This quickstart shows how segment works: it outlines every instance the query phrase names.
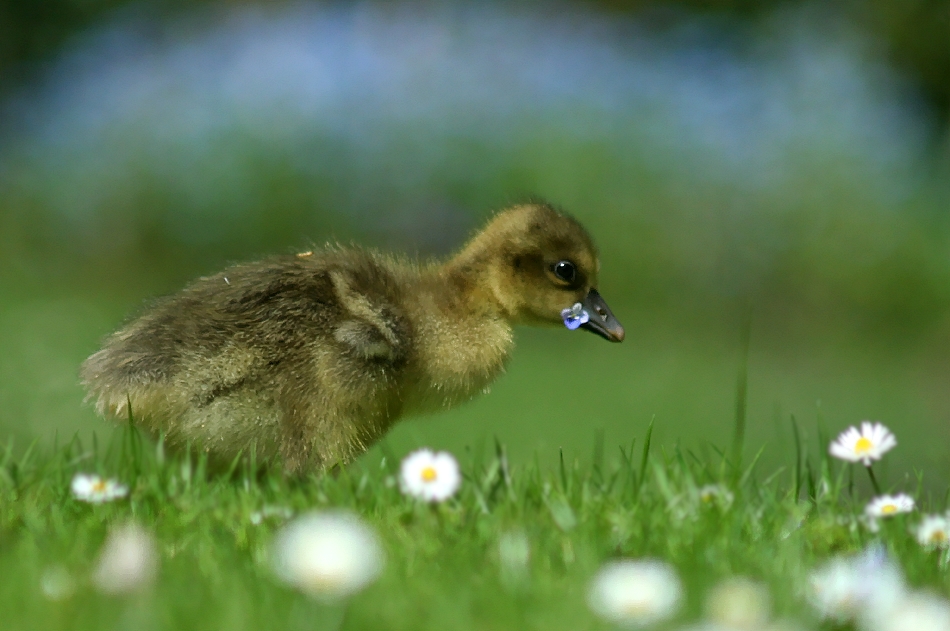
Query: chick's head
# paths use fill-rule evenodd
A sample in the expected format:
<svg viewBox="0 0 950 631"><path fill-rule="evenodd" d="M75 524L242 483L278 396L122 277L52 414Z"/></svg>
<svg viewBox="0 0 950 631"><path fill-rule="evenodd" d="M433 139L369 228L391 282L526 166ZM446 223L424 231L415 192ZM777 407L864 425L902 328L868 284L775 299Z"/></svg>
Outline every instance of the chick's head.
<svg viewBox="0 0 950 631"><path fill-rule="evenodd" d="M592 331L611 341L621 341L625 333L596 289L599 269L597 251L588 233L578 221L543 204L530 204L512 208L498 215L481 235L492 251L489 279L492 294L516 323L567 325L571 309L579 326ZM581 313L585 321L579 321Z"/></svg>

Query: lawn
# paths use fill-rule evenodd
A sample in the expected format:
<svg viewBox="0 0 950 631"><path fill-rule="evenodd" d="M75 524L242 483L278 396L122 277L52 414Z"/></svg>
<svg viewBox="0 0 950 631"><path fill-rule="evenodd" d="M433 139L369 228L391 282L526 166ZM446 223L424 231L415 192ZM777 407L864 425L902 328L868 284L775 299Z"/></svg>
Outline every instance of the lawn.
<svg viewBox="0 0 950 631"><path fill-rule="evenodd" d="M946 498L916 489L919 510L880 521L876 534L863 515L869 496L856 488L854 478L866 479L861 466L838 462L803 443L792 467L760 472L754 459L737 466L712 448L704 456L687 449L650 447L650 434L618 450L598 442L584 465L561 453L553 466L511 463L503 445L459 456L463 480L458 494L442 503L425 503L400 492L398 454L368 457L338 475L291 480L274 471L254 475L238 463L230 475L208 475L201 459L169 454L124 427L106 441L71 441L63 446L37 447L17 456L10 448L0 460L0 602L4 630L91 629L597 629L613 628L594 614L587 604L590 581L602 564L616 558L654 558L670 563L684 585L681 606L664 628L678 628L703 616L706 593L725 578L747 577L769 588L774 620L795 621L802 628L836 629L809 605L809 573L831 556L877 549L901 566L910 584L948 593L947 553L919 545L914 533L922 513L944 511ZM386 560L383 573L362 592L338 602L314 599L281 582L273 568L272 546L277 533L299 515L327 509L353 511L378 534ZM131 593L103 594L92 579L107 532L133 522L157 541L157 576ZM97 505L78 500L69 490L76 472L100 472L129 486L128 496Z"/></svg>
<svg viewBox="0 0 950 631"><path fill-rule="evenodd" d="M359 5L356 10L269 12L147 43L133 18L126 55L107 31L52 65L0 146L0 630L87 629L566 629L610 629L588 603L591 586L611 559L660 559L682 582L682 602L665 627L678 630L713 614L725 580L743 576L770 593L772 621L793 621L786 629L832 629L808 597L814 571L838 555L860 554L871 570L898 563L909 586L950 594L947 551L927 549L916 537L926 515L947 510L950 424L950 189L935 127L899 76L819 13L784 13L732 38L729 24L684 22L685 32L584 28L490 12L468 32L450 10L419 22ZM600 291L627 330L623 345L581 333L519 328L510 364L487 394L453 410L403 421L347 470L333 476L292 480L237 464L229 475L208 474L200 460L168 452L96 417L77 378L79 364L144 303L235 262L349 242L426 257L448 255L494 211L536 194L562 207L585 224L600 249ZM345 601L314 600L279 578L272 556L281 532L314 510L346 510L375 532L386 559L381 575ZM887 424L899 442L874 468L882 493L909 493L918 507L872 526L864 510L876 492L862 467L829 458L830 440L866 418ZM464 475L458 495L429 505L403 495L398 481L402 459L422 446L453 453ZM102 550L129 524L155 548L156 574L131 594L103 593ZM83 472L112 476L129 491L111 503L91 504L75 497L71 483ZM322 49L339 82L313 72L312 56ZM418 40L446 47L420 64ZM764 620L731 631L767 631Z"/></svg>

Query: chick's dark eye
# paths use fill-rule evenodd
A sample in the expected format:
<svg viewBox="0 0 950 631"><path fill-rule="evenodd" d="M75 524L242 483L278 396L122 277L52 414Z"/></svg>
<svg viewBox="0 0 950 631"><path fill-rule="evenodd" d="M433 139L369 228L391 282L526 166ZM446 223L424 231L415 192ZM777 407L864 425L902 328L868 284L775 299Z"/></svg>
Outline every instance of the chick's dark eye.
<svg viewBox="0 0 950 631"><path fill-rule="evenodd" d="M576 275L576 267L571 261L561 261L556 263L553 270L556 277L561 280L568 283L574 282Z"/></svg>

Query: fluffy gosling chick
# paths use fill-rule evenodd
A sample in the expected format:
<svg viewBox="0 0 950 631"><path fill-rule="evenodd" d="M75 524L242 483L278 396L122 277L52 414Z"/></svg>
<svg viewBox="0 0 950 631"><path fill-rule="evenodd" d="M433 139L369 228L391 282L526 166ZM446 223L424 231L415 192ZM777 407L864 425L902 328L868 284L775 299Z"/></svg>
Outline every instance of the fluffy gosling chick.
<svg viewBox="0 0 950 631"><path fill-rule="evenodd" d="M449 407L479 393L500 373L511 350L513 324L580 326L618 343L625 332L595 289L599 264L590 236L578 222L544 204L517 205L498 214L453 257L442 263L420 264L367 250L339 247L233 266L213 276L200 278L175 295L159 300L143 314L107 338L102 348L82 364L81 377L100 413L126 419L130 404L135 422L153 435L163 434L167 445L180 448L189 443L206 451L212 461L227 462L254 450L260 459L279 459L289 473L300 474L345 464L364 452L404 414Z"/></svg>

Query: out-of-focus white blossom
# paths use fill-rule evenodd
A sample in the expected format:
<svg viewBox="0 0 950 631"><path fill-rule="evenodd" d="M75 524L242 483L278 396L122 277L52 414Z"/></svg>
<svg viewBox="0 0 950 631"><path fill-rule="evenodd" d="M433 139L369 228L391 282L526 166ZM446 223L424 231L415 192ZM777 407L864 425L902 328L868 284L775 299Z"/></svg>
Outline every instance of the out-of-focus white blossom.
<svg viewBox="0 0 950 631"><path fill-rule="evenodd" d="M71 482L71 490L74 497L79 500L91 503L102 503L125 497L128 493L128 488L114 479L107 479L95 474L76 473Z"/></svg>
<svg viewBox="0 0 950 631"><path fill-rule="evenodd" d="M284 527L275 540L273 551L274 570L281 579L312 597L327 600L344 598L363 589L380 575L384 564L384 554L375 532L354 514L340 511L315 511L297 518Z"/></svg>
<svg viewBox="0 0 950 631"><path fill-rule="evenodd" d="M905 584L902 573L896 565L887 559L882 551L870 550L855 557L835 557L813 571L809 578L809 599L821 617L841 622L874 618L885 614L906 592Z"/></svg>
<svg viewBox="0 0 950 631"><path fill-rule="evenodd" d="M606 563L593 578L588 593L588 603L592 611L603 619L622 626L633 627L642 627L651 625L671 617L678 609L682 596L682 585L674 569L669 565L660 561L648 559L644 560L617 560Z"/></svg>
<svg viewBox="0 0 950 631"><path fill-rule="evenodd" d="M109 533L101 551L91 580L98 590L108 594L120 594L134 592L150 584L157 573L159 558L156 544L152 536L138 525L130 524L115 529Z"/></svg>
<svg viewBox="0 0 950 631"><path fill-rule="evenodd" d="M259 525L267 519L271 519L286 520L293 516L293 510L287 507L281 506L264 506L261 510L250 513L249 520L253 525Z"/></svg>
<svg viewBox="0 0 950 631"><path fill-rule="evenodd" d="M499 538L498 545L498 555L501 572L501 578L503 583L510 587L514 587L526 580L529 572L530 552L530 541L524 532L520 530L505 531Z"/></svg>
<svg viewBox="0 0 950 631"><path fill-rule="evenodd" d="M68 571L63 566L55 566L49 568L44 571L41 577L40 582L41 591L46 598L52 601L60 601L68 598L75 592L75 581Z"/></svg>
<svg viewBox="0 0 950 631"><path fill-rule="evenodd" d="M723 627L737 631L759 631L765 627L771 616L771 597L766 586L746 578L736 577L722 582L709 591L706 601L706 615L709 620Z"/></svg>
<svg viewBox="0 0 950 631"><path fill-rule="evenodd" d="M928 515L923 518L921 522L917 527L915 533L918 540L921 545L932 548L945 548L950 547L950 520L947 516L939 515Z"/></svg>
<svg viewBox="0 0 950 631"><path fill-rule="evenodd" d="M698 495L701 502L706 505L714 505L725 510L731 507L734 500L734 495L728 488L721 484L709 484L698 489Z"/></svg>
<svg viewBox="0 0 950 631"><path fill-rule="evenodd" d="M950 604L943 598L927 592L914 592L905 595L894 603L890 609L873 617L867 617L863 625L863 630L870 631L950 631Z"/></svg>

